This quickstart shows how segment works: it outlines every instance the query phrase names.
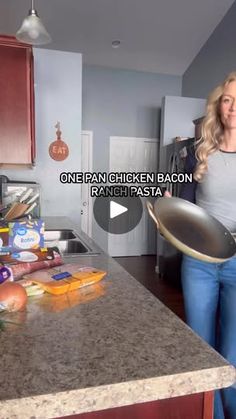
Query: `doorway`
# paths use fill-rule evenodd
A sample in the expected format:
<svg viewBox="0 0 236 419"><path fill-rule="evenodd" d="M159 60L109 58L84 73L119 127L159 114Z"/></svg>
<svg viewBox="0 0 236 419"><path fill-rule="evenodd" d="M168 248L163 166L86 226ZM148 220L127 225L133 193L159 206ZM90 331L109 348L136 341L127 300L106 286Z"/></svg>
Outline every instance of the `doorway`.
<svg viewBox="0 0 236 419"><path fill-rule="evenodd" d="M158 162L158 152L159 140L157 139L133 137L110 137L110 149L109 172L157 172ZM134 229L127 233L123 234L112 234L108 233L108 252L110 256L135 256L152 254L156 254L156 228L146 209L146 198L140 198L143 205L143 213L141 221L139 223ZM156 198L148 198L152 203Z"/></svg>

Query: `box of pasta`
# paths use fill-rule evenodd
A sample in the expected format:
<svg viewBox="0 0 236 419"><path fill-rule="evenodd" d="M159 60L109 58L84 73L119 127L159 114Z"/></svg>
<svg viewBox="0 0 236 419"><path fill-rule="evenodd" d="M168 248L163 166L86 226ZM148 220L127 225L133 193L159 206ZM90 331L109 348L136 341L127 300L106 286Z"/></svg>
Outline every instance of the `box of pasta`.
<svg viewBox="0 0 236 419"><path fill-rule="evenodd" d="M45 224L43 220L39 219L26 219L22 220L18 220L14 222L8 222L9 232L9 241L8 243L9 247L16 249L36 249L44 247L44 230Z"/></svg>

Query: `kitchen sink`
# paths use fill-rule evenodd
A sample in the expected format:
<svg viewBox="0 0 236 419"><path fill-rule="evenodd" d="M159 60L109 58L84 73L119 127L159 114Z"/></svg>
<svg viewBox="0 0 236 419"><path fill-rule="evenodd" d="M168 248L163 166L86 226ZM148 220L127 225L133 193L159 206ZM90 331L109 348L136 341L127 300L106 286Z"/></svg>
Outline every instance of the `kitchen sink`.
<svg viewBox="0 0 236 419"><path fill-rule="evenodd" d="M72 230L64 229L60 230L46 230L44 233L44 240L47 241L64 240L75 239L76 237L76 236Z"/></svg>
<svg viewBox="0 0 236 419"><path fill-rule="evenodd" d="M99 252L92 250L87 244L83 242L73 230L67 229L61 229L59 230L45 230L44 235L44 243L45 247L49 248L53 247L57 247L60 252L63 256L73 256L81 254L86 255L94 254L98 254Z"/></svg>
<svg viewBox="0 0 236 419"><path fill-rule="evenodd" d="M64 255L69 254L67 255L76 254L87 253L91 251L91 250L84 245L80 240L60 240L56 241L45 241L45 247L57 247L62 254Z"/></svg>

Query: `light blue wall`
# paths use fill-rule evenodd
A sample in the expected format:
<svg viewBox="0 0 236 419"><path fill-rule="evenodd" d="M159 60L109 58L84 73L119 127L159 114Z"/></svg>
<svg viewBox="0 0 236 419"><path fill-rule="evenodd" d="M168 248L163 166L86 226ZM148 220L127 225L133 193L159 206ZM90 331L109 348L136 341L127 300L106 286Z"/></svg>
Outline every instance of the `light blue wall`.
<svg viewBox="0 0 236 419"><path fill-rule="evenodd" d="M205 98L214 87L222 81L229 72L236 70L236 4L235 1L230 9L193 61L183 76L183 84L182 95L185 96Z"/></svg>
<svg viewBox="0 0 236 419"><path fill-rule="evenodd" d="M163 96L168 95L178 96L181 95L182 81L182 77L122 70L117 70L93 66L83 66L82 100L83 104L82 117L82 126L83 130L92 130L94 135L94 170L107 170L109 166L109 136L127 136L138 137L159 138L160 132L160 114L161 104Z"/></svg>
<svg viewBox="0 0 236 419"><path fill-rule="evenodd" d="M160 138L160 114L162 99L164 95L181 96L182 80L181 76L169 76L165 75L131 71L110 69L96 66L83 66L82 99L83 106L82 115L82 126L83 130L92 130L94 143L93 150L93 171L107 171L109 168L109 136L123 136L156 138ZM107 250L108 244L108 235L93 221L93 239L105 250Z"/></svg>
<svg viewBox="0 0 236 419"><path fill-rule="evenodd" d="M72 53L41 49L34 49L35 83L35 105L36 127L36 165L33 169L7 170L1 171L1 174L5 174L11 179L28 181L37 181L41 186L41 193L42 215L55 215L68 216L78 223L80 222L80 185L66 185L60 183L59 176L62 171L79 171L81 166L81 110L82 88L82 65L81 54ZM57 121L61 122L62 137L69 147L69 155L67 159L61 162L54 161L49 156L48 150L49 146L56 138L56 130L55 125Z"/></svg>

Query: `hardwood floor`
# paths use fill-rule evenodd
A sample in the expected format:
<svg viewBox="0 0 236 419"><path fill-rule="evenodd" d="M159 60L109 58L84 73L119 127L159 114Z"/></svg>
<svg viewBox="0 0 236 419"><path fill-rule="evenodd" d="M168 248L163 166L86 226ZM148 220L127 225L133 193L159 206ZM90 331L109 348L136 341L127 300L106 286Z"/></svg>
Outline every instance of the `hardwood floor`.
<svg viewBox="0 0 236 419"><path fill-rule="evenodd" d="M172 311L183 320L185 320L184 312L183 299L181 288L161 278L155 271L156 260L156 256L139 256L137 257L117 257L114 259L138 281L142 284L149 290Z"/></svg>

